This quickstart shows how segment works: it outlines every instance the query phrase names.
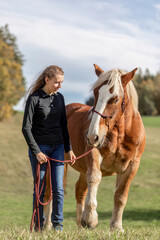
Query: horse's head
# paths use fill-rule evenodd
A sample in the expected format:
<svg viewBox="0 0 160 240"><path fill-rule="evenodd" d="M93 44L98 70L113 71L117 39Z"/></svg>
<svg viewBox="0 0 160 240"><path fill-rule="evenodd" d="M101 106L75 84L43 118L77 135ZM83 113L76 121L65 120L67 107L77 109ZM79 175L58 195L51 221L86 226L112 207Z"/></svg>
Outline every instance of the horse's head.
<svg viewBox="0 0 160 240"><path fill-rule="evenodd" d="M101 69L95 64L94 65L95 69L98 79L93 86L92 89L94 93L94 105L92 110L93 114L86 137L89 145L96 147L101 147L103 144L106 136L108 132L112 130L115 125L120 119L124 111L125 107L126 91L126 87L128 83L134 76L137 68L130 72L126 73L118 69L114 69L110 71L105 72Z"/></svg>

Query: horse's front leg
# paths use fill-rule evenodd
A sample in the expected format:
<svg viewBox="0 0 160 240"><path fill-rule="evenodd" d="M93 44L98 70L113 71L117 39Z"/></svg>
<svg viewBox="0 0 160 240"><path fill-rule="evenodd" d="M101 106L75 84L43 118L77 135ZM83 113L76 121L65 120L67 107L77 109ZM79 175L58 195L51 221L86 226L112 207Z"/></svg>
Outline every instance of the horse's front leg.
<svg viewBox="0 0 160 240"><path fill-rule="evenodd" d="M83 212L82 215L81 223L83 227L94 228L97 226L98 222L98 215L96 210L97 206L97 198L96 200L97 194L98 186L101 180L102 175L100 170L99 170L96 168L89 168L86 174L87 180L88 191L85 203L85 207Z"/></svg>
<svg viewBox="0 0 160 240"><path fill-rule="evenodd" d="M138 161L130 163L130 164L124 173L117 175L116 188L115 194L114 197L114 207L110 224L111 231L117 229L121 231L121 232L125 232L124 231L122 227L122 219L124 208L127 202L129 189L130 185L131 182L138 169L139 165L139 159Z"/></svg>
<svg viewBox="0 0 160 240"><path fill-rule="evenodd" d="M86 175L81 173L80 174L79 178L76 184L75 193L76 193L77 209L77 224L80 229L82 227L81 222L82 213L84 209L85 198L87 193L87 188Z"/></svg>

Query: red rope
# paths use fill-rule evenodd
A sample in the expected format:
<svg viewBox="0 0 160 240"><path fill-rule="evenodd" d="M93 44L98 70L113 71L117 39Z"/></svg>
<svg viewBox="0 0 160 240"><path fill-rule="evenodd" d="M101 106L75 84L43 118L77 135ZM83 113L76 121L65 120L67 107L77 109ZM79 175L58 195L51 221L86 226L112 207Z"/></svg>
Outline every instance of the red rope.
<svg viewBox="0 0 160 240"><path fill-rule="evenodd" d="M75 161L83 157L91 152L93 148L92 147L89 151L83 154L76 158L68 160L61 160L53 159L47 156L48 161L49 160L52 160L58 162L62 162L66 163L70 162Z"/></svg>
<svg viewBox="0 0 160 240"><path fill-rule="evenodd" d="M70 162L75 161L83 157L91 152L93 148L89 150L89 151L78 157L70 160L61 160L53 159L47 156L47 166L45 174L43 180L42 185L40 190L39 191L40 181L40 163L37 164L35 179L35 201L34 206L33 213L30 226L31 232L32 232L34 224L35 224L35 227L36 231L40 231L40 225L39 208L39 204L43 205L47 205L51 200L52 196L52 190L51 175L51 171L50 160L58 162L62 162L66 163ZM49 176L50 194L49 199L47 202L43 203L40 201L40 198L44 185L46 178L47 172L48 170ZM37 222L38 220L38 225L37 227ZM37 221L36 220L37 218Z"/></svg>
<svg viewBox="0 0 160 240"><path fill-rule="evenodd" d="M49 177L50 193L49 200L47 202L43 203L40 201L40 198L44 184L46 179L47 171L49 171L49 176L51 176L51 171L50 162L51 161L47 160L47 166L40 191L39 192L40 180L40 164L38 163L37 165L35 179L35 200L33 213L31 221L31 223L30 228L32 233L33 226L35 223L35 229L39 231L40 231L40 226L39 209L39 204L43 205L47 205L51 200L52 196L51 187L51 177ZM37 222L38 220L38 225L37 227ZM37 217L37 221L36 220Z"/></svg>

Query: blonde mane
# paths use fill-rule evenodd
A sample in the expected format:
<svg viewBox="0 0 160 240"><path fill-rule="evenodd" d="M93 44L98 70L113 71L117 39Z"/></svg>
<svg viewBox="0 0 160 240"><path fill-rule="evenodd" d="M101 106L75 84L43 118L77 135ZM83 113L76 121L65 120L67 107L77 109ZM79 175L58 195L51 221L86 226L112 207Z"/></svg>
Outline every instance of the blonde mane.
<svg viewBox="0 0 160 240"><path fill-rule="evenodd" d="M125 72L119 69L113 69L113 70L106 72L102 72L99 77L97 81L92 85L91 90L92 91L101 85L106 81L107 81L107 85L111 86L110 87L110 88L114 86L114 90L113 94L117 95L120 97L124 94L123 87L121 81L121 75L125 74ZM138 98L136 90L131 80L127 85L127 94L129 99L131 99L133 107L134 112L138 111Z"/></svg>

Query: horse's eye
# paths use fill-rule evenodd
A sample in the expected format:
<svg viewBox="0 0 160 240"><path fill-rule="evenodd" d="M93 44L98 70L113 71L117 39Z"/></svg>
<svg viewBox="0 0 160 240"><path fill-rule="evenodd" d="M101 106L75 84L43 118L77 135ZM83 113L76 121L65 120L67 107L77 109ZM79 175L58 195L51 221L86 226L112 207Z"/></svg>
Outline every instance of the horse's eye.
<svg viewBox="0 0 160 240"><path fill-rule="evenodd" d="M115 98L114 103L117 103L118 101L118 99L116 99Z"/></svg>

